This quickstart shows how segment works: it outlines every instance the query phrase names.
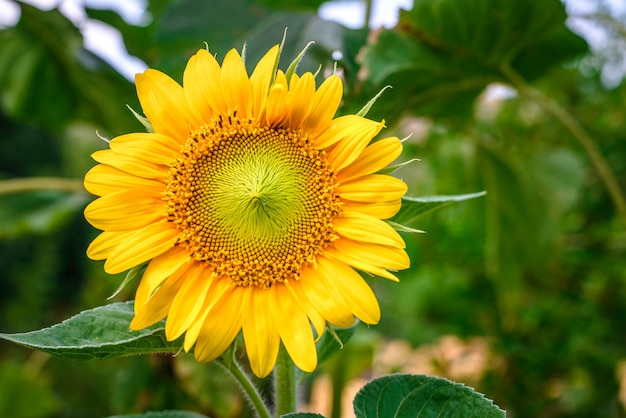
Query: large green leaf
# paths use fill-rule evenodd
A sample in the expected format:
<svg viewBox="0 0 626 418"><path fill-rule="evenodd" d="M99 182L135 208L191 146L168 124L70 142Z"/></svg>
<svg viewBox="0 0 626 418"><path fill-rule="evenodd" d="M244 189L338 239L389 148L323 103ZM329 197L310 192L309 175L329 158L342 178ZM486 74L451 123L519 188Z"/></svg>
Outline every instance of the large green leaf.
<svg viewBox="0 0 626 418"><path fill-rule="evenodd" d="M401 210L390 220L394 223L409 227L413 227L418 218L436 209L446 206L455 202L459 202L484 196L486 191L459 195L443 195L433 196L411 197L403 197Z"/></svg>
<svg viewBox="0 0 626 418"><path fill-rule="evenodd" d="M103 306L90 310L84 311L61 323L48 328L25 333L9 334L0 334L0 338L34 349L41 350L60 357L75 360L86 360L98 358L112 358L131 355L158 353L176 353L182 349L182 339L171 342L167 341L164 334L164 320L150 327L137 331L132 331L128 328L133 315L133 302L121 302Z"/></svg>
<svg viewBox="0 0 626 418"><path fill-rule="evenodd" d="M367 93L374 94L381 86L390 85L395 88L382 97L375 110L383 115L394 115L406 110L435 115L468 114L474 101L487 85L494 82L506 83L510 80L502 68L510 67L526 79L532 79L544 74L552 67L588 50L586 43L565 26L566 15L562 3L557 0L536 1L532 0L415 0L412 10L402 12L400 22L395 29L382 31L366 49L363 63L366 69L367 81L373 88Z"/></svg>
<svg viewBox="0 0 626 418"><path fill-rule="evenodd" d="M83 48L81 35L78 29L56 9L45 11L23 3L18 3L21 10L21 19L15 27L0 31L0 102L9 116L30 122L51 132L62 132L69 123L77 119L89 120L98 126L100 131L110 137L131 129L135 124L130 114L124 107L124 103L135 103L133 86L103 61Z"/></svg>
<svg viewBox="0 0 626 418"><path fill-rule="evenodd" d="M452 418L501 418L506 416L505 412L499 408L481 394L466 386L442 378L420 375L394 374L375 379L363 387L356 396L353 402L356 418L425 418L429 417Z"/></svg>

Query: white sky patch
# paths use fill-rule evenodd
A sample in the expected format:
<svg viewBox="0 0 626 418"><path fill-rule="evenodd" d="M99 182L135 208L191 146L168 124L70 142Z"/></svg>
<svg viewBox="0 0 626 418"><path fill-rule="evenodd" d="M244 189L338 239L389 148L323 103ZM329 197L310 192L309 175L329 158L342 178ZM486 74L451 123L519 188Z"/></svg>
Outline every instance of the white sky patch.
<svg viewBox="0 0 626 418"><path fill-rule="evenodd" d="M318 11L319 16L324 19L337 22L342 24L349 28L356 29L363 27L365 18L365 2L358 0L341 0L328 2L321 5ZM399 8L408 9L412 8L413 0L373 0L372 7L372 13L369 26L372 28L385 27L393 27L398 22Z"/></svg>

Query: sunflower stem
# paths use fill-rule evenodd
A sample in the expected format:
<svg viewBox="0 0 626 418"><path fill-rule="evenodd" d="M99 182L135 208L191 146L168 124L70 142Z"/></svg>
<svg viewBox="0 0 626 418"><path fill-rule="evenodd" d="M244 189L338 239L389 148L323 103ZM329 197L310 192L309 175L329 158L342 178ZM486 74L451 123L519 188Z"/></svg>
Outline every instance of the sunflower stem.
<svg viewBox="0 0 626 418"><path fill-rule="evenodd" d="M237 361L235 357L235 350L232 346L221 358L217 360L217 363L221 365L226 371L228 371L241 388L246 396L250 404L259 418L271 418L271 415L267 406L263 400L257 388L248 375Z"/></svg>
<svg viewBox="0 0 626 418"><path fill-rule="evenodd" d="M274 371L275 387L275 405L277 418L285 414L296 412L297 408L297 382L295 366L285 348L281 345Z"/></svg>

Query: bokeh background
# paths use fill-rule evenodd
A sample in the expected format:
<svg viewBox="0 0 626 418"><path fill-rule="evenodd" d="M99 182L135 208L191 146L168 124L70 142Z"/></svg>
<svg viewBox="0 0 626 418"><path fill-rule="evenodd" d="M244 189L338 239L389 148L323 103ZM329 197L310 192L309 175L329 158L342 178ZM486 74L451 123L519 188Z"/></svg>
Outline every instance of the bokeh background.
<svg viewBox="0 0 626 418"><path fill-rule="evenodd" d="M303 406L331 417L351 417L350 398L367 379L392 372L431 373L471 385L508 410L511 417L626 417L626 222L597 167L607 167L621 194L626 190L626 5L617 0L417 0L405 2L400 13L387 1L259 0L167 0L129 2L135 12L109 9L123 2L63 1L38 7L9 0L1 0L0 11L0 332L22 332L52 325L80 311L104 304L124 278L104 274L101 263L86 259L85 248L98 232L85 222L81 211L91 198L82 188L82 176L93 164L90 153L107 145L100 139L143 129L125 105L140 111L131 76L147 66L160 69L180 81L186 60L206 44L220 58L231 48L247 44L246 57L251 65L287 31L282 68L311 40L315 41L299 70L330 72L335 64L344 79L346 96L340 113L355 112L382 88L391 84L367 116L386 120L386 134L408 137L401 161L421 158L395 173L409 183L410 196L488 191L485 197L445 207L411 225L428 233L405 236L413 267L399 274L401 283L370 279L382 305L382 323L373 327L360 326L345 348L304 379ZM190 355L140 357L72 363L0 341L0 417L97 417L164 409L188 409L219 418L251 416L235 386L217 366L196 363ZM133 59L124 62L104 60L116 47L108 33L117 33ZM133 299L133 285L112 300Z"/></svg>

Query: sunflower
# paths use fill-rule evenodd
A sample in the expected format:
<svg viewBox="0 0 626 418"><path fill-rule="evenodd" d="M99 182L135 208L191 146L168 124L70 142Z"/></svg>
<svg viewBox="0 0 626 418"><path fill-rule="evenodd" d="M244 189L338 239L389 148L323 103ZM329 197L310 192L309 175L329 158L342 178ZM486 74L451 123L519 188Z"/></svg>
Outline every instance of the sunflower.
<svg viewBox="0 0 626 418"><path fill-rule="evenodd" d="M409 261L402 238L385 220L398 212L407 185L395 177L378 173L400 155L403 146L396 136L371 142L385 124L356 115L334 117L343 95L342 80L332 74L317 87L313 73L298 75L278 70L279 45L268 50L249 77L242 58L235 49L226 54L221 66L207 50L200 50L190 58L184 72L182 86L161 72L149 69L135 77L140 105L152 127L151 132L122 135L110 140L110 148L91 155L98 164L85 175L85 188L99 197L84 210L87 221L102 231L86 250L90 259L105 260L104 269L113 275L148 262L136 293L131 330L143 329L167 317L165 331L168 341L184 336L184 350L192 350L198 361L211 361L222 354L241 331L252 371L261 378L272 372L281 342L297 367L310 373L318 363L315 342L328 324L347 328L357 318L370 325L379 322L380 308L370 287L357 271L397 281L391 271L408 268Z"/></svg>

